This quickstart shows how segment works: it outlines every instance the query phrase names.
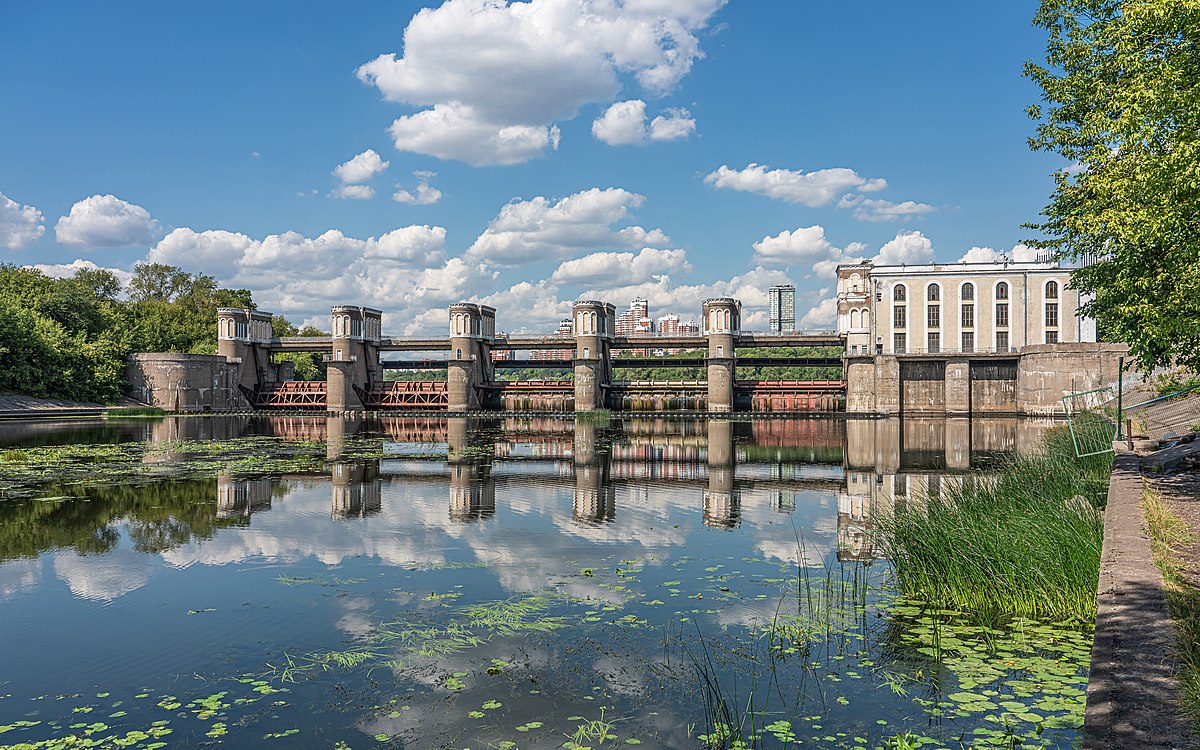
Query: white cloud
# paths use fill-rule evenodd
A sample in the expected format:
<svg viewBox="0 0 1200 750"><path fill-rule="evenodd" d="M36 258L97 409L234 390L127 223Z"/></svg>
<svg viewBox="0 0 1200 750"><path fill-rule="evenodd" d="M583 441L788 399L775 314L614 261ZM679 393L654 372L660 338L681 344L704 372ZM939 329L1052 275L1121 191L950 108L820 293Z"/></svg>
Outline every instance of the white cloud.
<svg viewBox="0 0 1200 750"><path fill-rule="evenodd" d="M753 244L755 251L752 261L765 264L810 266L818 277L834 276L838 264L860 261L865 247L862 243L852 242L843 249L835 246L826 238L824 228L817 225L790 231L786 230L775 236L768 236Z"/></svg>
<svg viewBox="0 0 1200 750"><path fill-rule="evenodd" d="M150 250L148 260L177 265L189 271L213 274L223 285L251 289L260 307L299 319L325 317L331 304L372 304L408 321L431 308L442 308L451 302L491 293L496 274L480 264L457 258L447 260L444 248L446 229L437 226L413 225L363 240L332 230L312 238L291 231L255 239L242 234L218 230L196 232L188 228L176 229Z"/></svg>
<svg viewBox="0 0 1200 750"><path fill-rule="evenodd" d="M764 195L771 198L813 207L825 206L833 202L841 192L851 189L880 190L887 182L879 178L868 179L847 168L835 168L806 172L799 170L776 169L771 170L764 166L752 163L742 170L735 170L723 165L705 177L705 182L716 187Z"/></svg>
<svg viewBox="0 0 1200 750"><path fill-rule="evenodd" d="M342 183L347 185L367 182L385 171L390 166L390 162L384 160L372 149L368 149L334 168L332 172Z"/></svg>
<svg viewBox="0 0 1200 750"><path fill-rule="evenodd" d="M696 129L696 123L686 109L668 109L664 114L657 117L650 124L649 136L652 140L661 141L684 139L688 138Z"/></svg>
<svg viewBox="0 0 1200 750"><path fill-rule="evenodd" d="M124 287L132 278L132 274L122 269L101 267L89 260L83 259L77 259L67 264L35 264L28 266L37 270L49 277L62 279L73 277L79 270L104 270L113 274Z"/></svg>
<svg viewBox="0 0 1200 750"><path fill-rule="evenodd" d="M830 325L835 321L837 313L837 303L835 298L828 298L822 300L808 311L800 320L801 327L818 327Z"/></svg>
<svg viewBox="0 0 1200 750"><path fill-rule="evenodd" d="M587 255L581 258L564 262L552 274L550 281L557 284L593 284L601 282L616 284L634 284L648 281L656 276L673 271L690 272L693 267L687 262L685 250L644 248L636 255L630 252L600 252Z"/></svg>
<svg viewBox="0 0 1200 750"><path fill-rule="evenodd" d="M895 221L929 213L936 211L935 207L929 204L907 201L897 203L881 199L868 199L861 196L854 196L846 195L839 202L839 208L854 208L853 215L855 219L866 221L877 222Z"/></svg>
<svg viewBox="0 0 1200 750"><path fill-rule="evenodd" d="M594 137L610 145L625 145L641 143L646 139L646 124L645 102L636 99L614 103L598 118L591 124Z"/></svg>
<svg viewBox="0 0 1200 750"><path fill-rule="evenodd" d="M669 109L654 119L647 129L645 104L641 99L613 103L592 125L592 134L598 139L610 145L627 145L643 143L647 140L661 141L685 139L694 132L696 124L686 109Z"/></svg>
<svg viewBox="0 0 1200 750"><path fill-rule="evenodd" d="M900 264L915 264L932 262L934 258L932 242L919 231L899 232L895 238L882 246L879 253L871 259L873 263L885 265Z"/></svg>
<svg viewBox="0 0 1200 750"><path fill-rule="evenodd" d="M143 207L123 201L112 195L94 195L72 205L70 215L59 218L55 229L58 242L67 245L86 247L120 247L152 244L159 232L159 225Z"/></svg>
<svg viewBox="0 0 1200 750"><path fill-rule="evenodd" d="M375 191L371 186L365 185L344 185L330 192L331 197L356 200L368 200L374 197Z"/></svg>
<svg viewBox="0 0 1200 750"><path fill-rule="evenodd" d="M395 120L390 129L397 149L435 156L444 159L458 159L474 166L518 164L527 161L544 153L548 145L557 150L560 137L558 126L526 125L519 124L501 125L484 120L474 108L458 103L447 103Z"/></svg>
<svg viewBox="0 0 1200 750"><path fill-rule="evenodd" d="M1022 244L1017 244L1007 253L1003 253L988 247L973 247L960 258L960 262L973 263L981 263L1002 262L1005 258L1015 262L1033 262L1037 260L1037 250Z"/></svg>
<svg viewBox="0 0 1200 750"><path fill-rule="evenodd" d="M397 148L475 164L511 164L530 160L558 142L555 122L573 118L584 105L611 102L623 86L622 77L629 77L652 96L670 91L703 55L696 34L727 0L627 0L623 2L579 0L534 0L510 3L503 0L447 0L438 7L424 9L413 17L404 33L403 57L386 53L361 66L355 74L364 82L379 88L385 99L423 108L394 122L392 132Z"/></svg>
<svg viewBox="0 0 1200 750"><path fill-rule="evenodd" d="M41 237L45 230L43 213L33 206L19 204L0 192L0 246L14 250L19 249Z"/></svg>
<svg viewBox="0 0 1200 750"><path fill-rule="evenodd" d="M441 191L431 186L428 181L437 174L426 171L418 171L413 174L420 179L418 185L412 191L402 188L398 183L396 192L392 196L396 202L417 205L431 205L437 203L443 195Z"/></svg>
<svg viewBox="0 0 1200 750"><path fill-rule="evenodd" d="M660 229L646 230L639 226L629 226L613 232L612 225L627 218L630 210L642 206L645 197L619 188L600 189L594 188L554 201L541 196L528 200L518 200L505 205L467 252L467 257L505 266L513 266L537 260L568 257L576 250L603 247L631 248L669 244L670 240Z"/></svg>
<svg viewBox="0 0 1200 750"><path fill-rule="evenodd" d="M535 282L521 281L506 289L485 297L481 301L496 308L499 316L498 324L505 330L516 331L548 332L555 330L560 320L571 316L572 301L559 299L557 288L545 280ZM445 327L445 313L439 310L438 325Z"/></svg>

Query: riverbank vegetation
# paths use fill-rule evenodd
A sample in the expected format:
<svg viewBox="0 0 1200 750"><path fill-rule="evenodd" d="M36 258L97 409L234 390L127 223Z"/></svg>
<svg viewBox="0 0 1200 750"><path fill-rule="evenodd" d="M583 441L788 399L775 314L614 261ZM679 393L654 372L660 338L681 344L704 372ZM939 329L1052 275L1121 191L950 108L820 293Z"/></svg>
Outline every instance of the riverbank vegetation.
<svg viewBox="0 0 1200 750"><path fill-rule="evenodd" d="M52 278L35 269L0 264L0 389L36 397L112 404L120 397L125 386L125 358L130 352L147 351L213 353L216 347L216 308L254 306L250 291L219 288L212 276L186 273L169 265L145 263L136 266L131 280L125 285L108 270L83 268L67 279Z"/></svg>
<svg viewBox="0 0 1200 750"><path fill-rule="evenodd" d="M1099 510L1104 504L1111 467L1110 453L1077 458L1070 434L1064 426L1051 430L1036 451L1007 460L993 476L969 475L943 486L940 492L897 503L892 517L883 523L882 540L885 556L893 561L899 588L904 594L942 608L968 613L985 623L1000 624L1014 617L1094 620L1103 524Z"/></svg>
<svg viewBox="0 0 1200 750"><path fill-rule="evenodd" d="M1193 730L1200 734L1200 590L1186 577L1178 548L1195 543L1195 536L1180 517L1169 508L1158 492L1148 489L1143 492L1142 503L1146 529L1150 537L1155 564L1161 571L1168 604L1177 631L1179 670L1178 678L1185 708L1191 721Z"/></svg>

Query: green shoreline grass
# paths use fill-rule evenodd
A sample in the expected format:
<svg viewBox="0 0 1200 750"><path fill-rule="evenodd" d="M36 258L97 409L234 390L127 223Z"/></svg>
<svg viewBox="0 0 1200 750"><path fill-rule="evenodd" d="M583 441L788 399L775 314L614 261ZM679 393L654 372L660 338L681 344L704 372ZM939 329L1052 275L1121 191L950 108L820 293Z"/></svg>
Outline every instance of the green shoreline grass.
<svg viewBox="0 0 1200 750"><path fill-rule="evenodd" d="M1143 491L1142 504L1146 531L1150 537L1154 561L1162 574L1165 593L1177 634L1179 669L1178 677L1183 705L1195 734L1200 735L1200 590L1185 578L1177 546L1194 541L1195 536L1180 517L1169 509L1157 492L1148 488Z"/></svg>
<svg viewBox="0 0 1200 750"><path fill-rule="evenodd" d="M942 608L964 612L987 624L1000 624L1017 617L1094 622L1103 526L1101 513L1111 472L1111 454L1077 458L1069 431L1062 426L1049 431L1040 446L1032 453L1019 455L1004 464L995 475L967 474L958 482L949 482L937 496L910 499L881 524L883 552L893 563L899 589L905 595Z"/></svg>

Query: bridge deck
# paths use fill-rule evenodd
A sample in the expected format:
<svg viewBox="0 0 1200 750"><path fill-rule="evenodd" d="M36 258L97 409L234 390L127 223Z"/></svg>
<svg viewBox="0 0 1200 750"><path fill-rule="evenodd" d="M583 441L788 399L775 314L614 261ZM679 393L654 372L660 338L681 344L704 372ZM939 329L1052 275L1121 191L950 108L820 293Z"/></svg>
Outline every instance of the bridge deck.
<svg viewBox="0 0 1200 750"><path fill-rule="evenodd" d="M799 347L840 346L843 341L833 332L783 333L741 332L737 337L737 345L741 347ZM702 335L662 335L652 334L643 336L615 336L611 342L612 349L703 349L707 347L707 339ZM496 350L572 350L577 346L573 337L552 335L511 335L496 340L491 347ZM379 340L378 347L380 351L406 351L417 352L448 351L451 347L449 337L386 337ZM272 339L266 346L271 352L326 352L331 349L333 340L331 336L315 337L287 337Z"/></svg>

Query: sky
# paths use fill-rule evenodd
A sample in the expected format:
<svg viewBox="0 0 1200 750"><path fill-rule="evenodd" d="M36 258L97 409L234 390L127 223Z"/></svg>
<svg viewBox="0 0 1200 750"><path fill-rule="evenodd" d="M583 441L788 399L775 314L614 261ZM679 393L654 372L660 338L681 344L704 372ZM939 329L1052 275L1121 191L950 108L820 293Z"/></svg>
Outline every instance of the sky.
<svg viewBox="0 0 1200 750"><path fill-rule="evenodd" d="M1028 257L1026 223L1037 221L1062 160L1027 148L1033 125L1024 112L1040 91L1020 74L1025 61L1042 59L1045 37L1030 25L1036 2L815 3L792 0L450 0L439 2L48 2L6 7L0 100L0 263L31 265L58 277L95 265L126 275L138 261L167 263L252 292L259 308L327 328L331 304L380 307L389 336L445 332L448 303L473 300L497 307L497 328L514 332L550 332L576 299L602 299L624 309L635 296L648 298L652 316L697 317L704 298L733 295L743 302L743 329L766 330L769 286L793 282L800 328L832 328L835 266L858 259L910 263Z"/></svg>

